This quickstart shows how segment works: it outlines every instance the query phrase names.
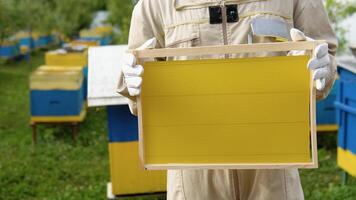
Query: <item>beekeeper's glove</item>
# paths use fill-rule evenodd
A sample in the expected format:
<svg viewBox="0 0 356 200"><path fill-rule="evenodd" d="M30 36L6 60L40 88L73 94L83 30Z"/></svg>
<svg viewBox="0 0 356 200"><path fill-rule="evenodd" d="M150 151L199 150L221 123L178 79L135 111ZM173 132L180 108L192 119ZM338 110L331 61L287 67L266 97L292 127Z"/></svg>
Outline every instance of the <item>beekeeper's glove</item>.
<svg viewBox="0 0 356 200"><path fill-rule="evenodd" d="M127 53L124 58L124 67L123 65L122 70L124 77L124 83L125 81L130 96L139 96L141 92L142 77L144 70L143 66L141 65L137 65L136 59L134 55L130 53ZM146 49L155 48L157 42L156 38L152 38L144 43L143 45L136 49L138 50L142 50Z"/></svg>
<svg viewBox="0 0 356 200"><path fill-rule="evenodd" d="M313 78L316 82L316 89L320 91L324 89L326 83L326 79L330 74L331 73L329 65L331 64L331 61L328 52L328 45L327 43L323 43L319 45L315 48L314 54L314 58L310 59L308 63L308 68L309 70L313 70ZM295 42L302 41L313 41L313 39L308 37L302 32L298 29L292 28L290 32L292 40ZM306 51L291 51L290 54L293 55L304 55Z"/></svg>

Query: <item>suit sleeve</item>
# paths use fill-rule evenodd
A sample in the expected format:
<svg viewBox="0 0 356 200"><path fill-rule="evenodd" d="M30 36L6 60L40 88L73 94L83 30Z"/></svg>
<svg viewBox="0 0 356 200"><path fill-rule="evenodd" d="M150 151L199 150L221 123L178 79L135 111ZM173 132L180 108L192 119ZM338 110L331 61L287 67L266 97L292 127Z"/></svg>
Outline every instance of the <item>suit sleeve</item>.
<svg viewBox="0 0 356 200"><path fill-rule="evenodd" d="M130 50L138 48L148 40L154 37L157 39L157 44L156 48L164 47L164 34L162 26L162 18L160 15L160 11L158 1L144 0L140 0L135 7L132 14L131 24L130 29L128 46ZM137 106L136 97L131 97L128 92L124 78L123 74L121 71L119 74L119 78L117 92L122 95L129 99L129 104L131 112L135 115L137 114Z"/></svg>
<svg viewBox="0 0 356 200"><path fill-rule="evenodd" d="M328 16L323 4L322 0L295 0L294 19L294 27L304 32L307 36L316 40L324 40L328 43L329 49L329 55L331 60L331 64L329 66L331 72L329 76L326 80L326 85L323 91L317 91L317 100L323 99L327 97L334 83L336 74L336 61L335 57L338 44L337 39L333 30L330 23Z"/></svg>

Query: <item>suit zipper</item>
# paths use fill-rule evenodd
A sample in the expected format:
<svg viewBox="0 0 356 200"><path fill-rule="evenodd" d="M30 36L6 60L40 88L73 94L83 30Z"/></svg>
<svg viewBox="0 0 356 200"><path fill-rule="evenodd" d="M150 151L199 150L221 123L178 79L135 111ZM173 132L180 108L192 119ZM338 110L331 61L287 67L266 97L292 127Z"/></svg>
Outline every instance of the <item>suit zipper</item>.
<svg viewBox="0 0 356 200"><path fill-rule="evenodd" d="M221 5L222 15L222 23L223 39L224 45L228 45L227 28L227 9L225 5L225 1L222 1L220 7ZM225 57L226 59L229 58L229 54L225 54Z"/></svg>

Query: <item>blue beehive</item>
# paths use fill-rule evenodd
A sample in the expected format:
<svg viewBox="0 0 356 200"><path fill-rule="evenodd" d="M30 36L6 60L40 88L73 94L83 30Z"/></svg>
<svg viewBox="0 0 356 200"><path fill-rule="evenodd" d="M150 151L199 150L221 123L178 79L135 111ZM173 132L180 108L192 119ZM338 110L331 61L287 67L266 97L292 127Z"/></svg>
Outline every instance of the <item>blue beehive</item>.
<svg viewBox="0 0 356 200"><path fill-rule="evenodd" d="M113 143L114 142L121 142L138 141L138 126L137 117L131 114L130 110L129 110L128 106L124 105L124 106L107 106L108 118L109 142Z"/></svg>
<svg viewBox="0 0 356 200"><path fill-rule="evenodd" d="M51 42L51 36L49 35L43 35L41 36L40 36L36 42L37 42L36 45L39 48L45 48L49 46Z"/></svg>
<svg viewBox="0 0 356 200"><path fill-rule="evenodd" d="M75 69L71 68L65 68L65 70L46 70L40 68L33 73L30 78L31 112L32 117L44 117L59 116L63 117L68 116L79 116L81 113L84 105L83 100L84 91L83 84L83 75L82 68Z"/></svg>
<svg viewBox="0 0 356 200"><path fill-rule="evenodd" d="M339 126L338 145L338 165L346 171L352 175L356 176L356 65L352 66L347 67L341 66L338 70L340 78L340 83L335 104L337 111L337 121Z"/></svg>
<svg viewBox="0 0 356 200"><path fill-rule="evenodd" d="M329 127L337 127L335 109L334 103L336 99L337 92L339 88L339 80L336 80L334 85L328 97L325 99L317 103L317 114L316 119L317 117L317 123L318 127L324 126L324 127L328 126Z"/></svg>
<svg viewBox="0 0 356 200"><path fill-rule="evenodd" d="M30 37L24 37L19 39L20 46L27 47L29 50L34 49L34 42L32 38L33 37L28 36Z"/></svg>
<svg viewBox="0 0 356 200"><path fill-rule="evenodd" d="M107 106L108 117L109 142L110 171L111 170L111 191L115 196L126 195L151 193L162 192L166 190L166 175L165 171L147 171L140 169L139 153L138 146L138 124L137 117L132 115L127 105L122 105L120 106Z"/></svg>
<svg viewBox="0 0 356 200"><path fill-rule="evenodd" d="M88 93L88 72L89 74L88 70L88 66L85 66L83 69L84 83L83 87L84 89L84 93L83 98L86 102L87 99Z"/></svg>
<svg viewBox="0 0 356 200"><path fill-rule="evenodd" d="M31 34L31 32L27 31L21 31L15 34L15 38L19 41L20 45L21 48L25 48L29 51L30 51L35 48L35 44L34 39Z"/></svg>
<svg viewBox="0 0 356 200"><path fill-rule="evenodd" d="M4 58L6 59L13 58L19 55L20 51L20 45L17 43L5 43L7 44L0 45L0 58Z"/></svg>
<svg viewBox="0 0 356 200"><path fill-rule="evenodd" d="M106 45L110 45L112 42L112 36L106 36L101 39L101 44L102 46Z"/></svg>
<svg viewBox="0 0 356 200"><path fill-rule="evenodd" d="M47 44L46 38L44 36L40 36L38 39L37 41L36 39L36 47L38 48L42 48L46 46Z"/></svg>
<svg viewBox="0 0 356 200"><path fill-rule="evenodd" d="M96 37L81 37L80 40L87 41L96 41L98 42L100 46L110 45L112 41L112 37L110 36L101 37L103 36L98 36Z"/></svg>

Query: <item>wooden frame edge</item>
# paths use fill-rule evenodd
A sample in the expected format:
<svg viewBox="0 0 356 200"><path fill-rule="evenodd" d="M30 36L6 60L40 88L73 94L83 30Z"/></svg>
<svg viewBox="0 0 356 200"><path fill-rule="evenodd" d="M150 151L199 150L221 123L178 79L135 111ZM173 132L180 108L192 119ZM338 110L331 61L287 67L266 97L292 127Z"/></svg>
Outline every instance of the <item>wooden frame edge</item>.
<svg viewBox="0 0 356 200"><path fill-rule="evenodd" d="M138 127L138 132L139 130L138 137L139 138L138 145L139 158L140 162L139 163L141 168L144 169L145 169L145 163L144 146L144 142L143 129L142 110L141 97L141 93L137 98L136 100L137 106ZM138 56L136 52L134 52L134 54L137 59L137 64L143 64L143 62Z"/></svg>
<svg viewBox="0 0 356 200"><path fill-rule="evenodd" d="M267 43L243 44L234 45L214 46L191 47L189 48L176 48L154 49L136 50L130 51L138 58L153 58L162 57L185 56L196 56L200 55L223 54L250 53L261 52L277 52L281 51L302 50L314 50L315 46L320 43L325 41L304 41L300 42L289 42Z"/></svg>
<svg viewBox="0 0 356 200"><path fill-rule="evenodd" d="M310 123L311 151L311 156L314 167L314 168L318 168L318 158L317 139L317 132L316 113L316 92L315 81L313 80L313 76L311 71L310 74L310 119ZM314 56L314 52L318 44L319 43L314 43L313 49L312 50L310 54L310 57L313 58Z"/></svg>
<svg viewBox="0 0 356 200"><path fill-rule="evenodd" d="M144 146L144 142L143 129L142 114L141 97L142 96L138 97L137 98L137 107L138 121L139 135L138 148L139 154L140 166L141 168L145 168L145 163Z"/></svg>
<svg viewBox="0 0 356 200"><path fill-rule="evenodd" d="M186 169L277 169L294 168L313 169L318 167L314 165L314 161L309 163L277 163L255 164L251 163L239 164L149 164L145 165L145 169L150 170L165 170Z"/></svg>

